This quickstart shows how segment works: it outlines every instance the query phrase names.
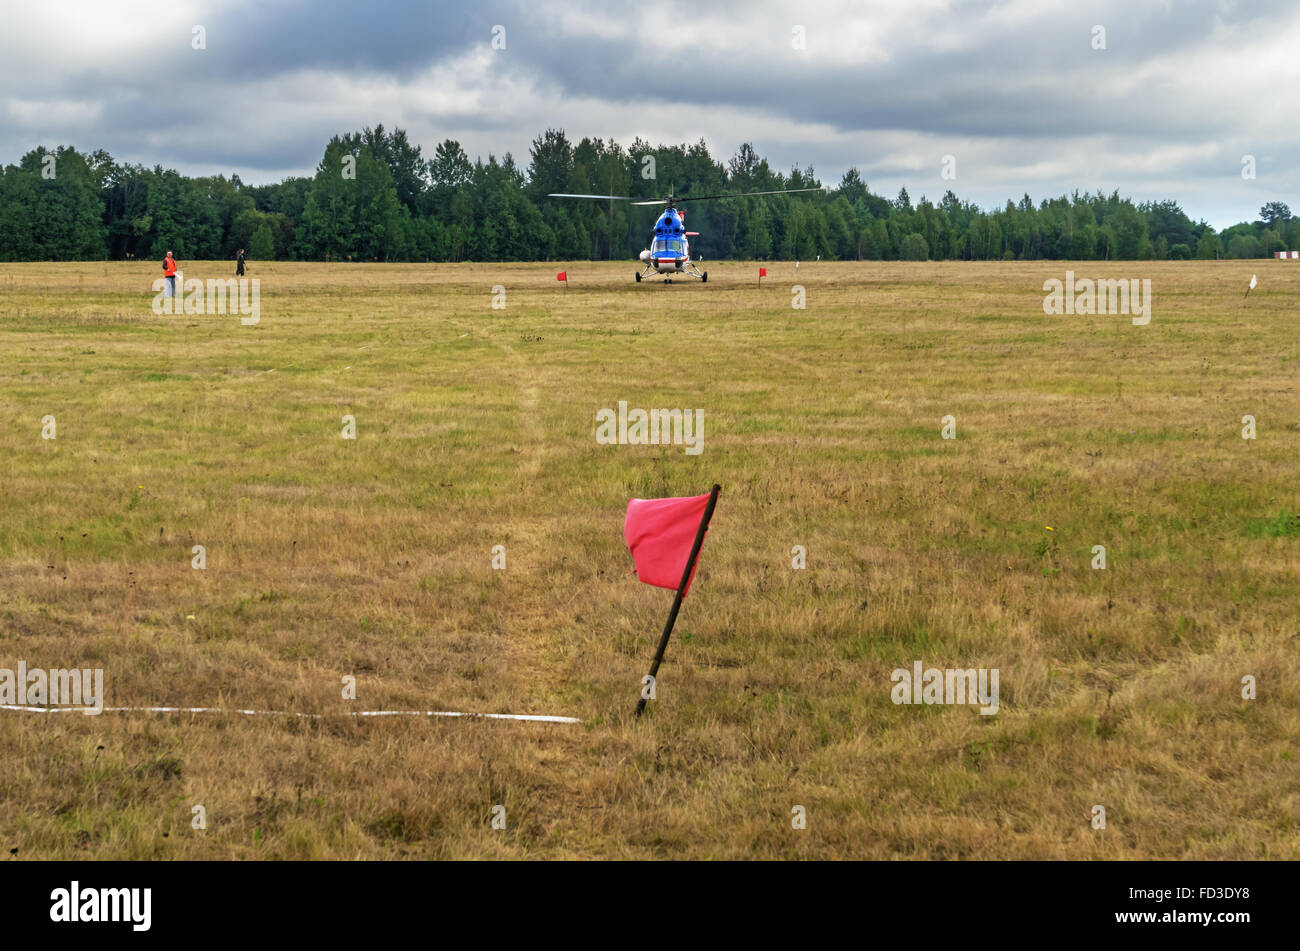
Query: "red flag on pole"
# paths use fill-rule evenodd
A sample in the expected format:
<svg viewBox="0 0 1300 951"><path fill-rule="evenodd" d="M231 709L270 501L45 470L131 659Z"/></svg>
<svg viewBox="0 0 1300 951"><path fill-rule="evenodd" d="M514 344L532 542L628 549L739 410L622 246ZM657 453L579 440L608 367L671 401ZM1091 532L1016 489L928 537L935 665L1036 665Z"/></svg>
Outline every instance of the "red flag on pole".
<svg viewBox="0 0 1300 951"><path fill-rule="evenodd" d="M710 499L710 493L694 497L629 500L625 523L625 540L634 560L638 579L648 584L676 590L681 584L694 542ZM684 596L689 589L697 565L692 565L690 575L682 592Z"/></svg>
<svg viewBox="0 0 1300 951"><path fill-rule="evenodd" d="M557 281L566 282L567 284L567 271L562 271L557 274L556 279Z"/></svg>
<svg viewBox="0 0 1300 951"><path fill-rule="evenodd" d="M759 272L759 278L767 276L767 269L764 267L760 267Z"/></svg>
<svg viewBox="0 0 1300 951"><path fill-rule="evenodd" d="M637 575L642 582L677 590L647 677L642 680L644 689L635 709L635 718L640 718L648 699L653 699L655 680L683 599L692 582L699 554L721 489L716 483L709 494L696 497L630 500L625 521L625 538L636 565Z"/></svg>

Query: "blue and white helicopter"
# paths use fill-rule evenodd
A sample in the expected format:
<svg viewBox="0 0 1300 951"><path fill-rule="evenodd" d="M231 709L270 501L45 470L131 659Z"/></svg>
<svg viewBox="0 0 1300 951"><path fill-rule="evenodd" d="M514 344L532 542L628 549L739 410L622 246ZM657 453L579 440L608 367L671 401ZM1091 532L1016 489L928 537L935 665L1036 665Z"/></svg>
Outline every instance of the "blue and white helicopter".
<svg viewBox="0 0 1300 951"><path fill-rule="evenodd" d="M671 284L673 275L683 275L707 282L709 272L699 270L690 258L688 238L700 233L684 230L685 212L677 209L676 204L687 202L817 191L823 188L802 188L705 196L678 197L671 195L661 199L638 200L627 196L552 193L547 197L562 198L629 201L638 206L666 205L665 212L656 220L651 247L641 252L638 258L647 265L645 270L636 272L635 278L638 283L653 273L664 275L664 284Z"/></svg>

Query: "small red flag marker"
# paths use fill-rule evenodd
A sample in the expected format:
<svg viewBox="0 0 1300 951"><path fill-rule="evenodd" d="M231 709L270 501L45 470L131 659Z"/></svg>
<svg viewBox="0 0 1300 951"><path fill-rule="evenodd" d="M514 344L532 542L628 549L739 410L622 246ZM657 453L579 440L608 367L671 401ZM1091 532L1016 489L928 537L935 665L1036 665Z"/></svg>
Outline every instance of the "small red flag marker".
<svg viewBox="0 0 1300 951"><path fill-rule="evenodd" d="M647 677L642 683L653 686L683 599L691 586L698 557L717 502L720 486L715 484L709 494L687 498L633 499L629 501L625 523L625 540L633 558L639 580L658 587L676 588L676 594ZM647 705L644 691L635 709L634 718L638 720Z"/></svg>
<svg viewBox="0 0 1300 951"><path fill-rule="evenodd" d="M759 280L758 282L761 286L761 279L767 275L767 271L766 267L759 267Z"/></svg>
<svg viewBox="0 0 1300 951"><path fill-rule="evenodd" d="M567 292L568 281L567 280L567 271L563 271L556 274L556 280L564 283Z"/></svg>

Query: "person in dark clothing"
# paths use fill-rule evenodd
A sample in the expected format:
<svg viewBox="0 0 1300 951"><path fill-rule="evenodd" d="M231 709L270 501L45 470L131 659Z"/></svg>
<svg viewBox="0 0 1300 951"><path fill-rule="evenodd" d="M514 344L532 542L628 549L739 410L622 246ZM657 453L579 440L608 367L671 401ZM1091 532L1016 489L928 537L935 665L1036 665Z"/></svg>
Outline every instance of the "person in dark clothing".
<svg viewBox="0 0 1300 951"><path fill-rule="evenodd" d="M237 268L236 272L237 276L242 276L245 272L245 254L244 249L239 249L237 255Z"/></svg>

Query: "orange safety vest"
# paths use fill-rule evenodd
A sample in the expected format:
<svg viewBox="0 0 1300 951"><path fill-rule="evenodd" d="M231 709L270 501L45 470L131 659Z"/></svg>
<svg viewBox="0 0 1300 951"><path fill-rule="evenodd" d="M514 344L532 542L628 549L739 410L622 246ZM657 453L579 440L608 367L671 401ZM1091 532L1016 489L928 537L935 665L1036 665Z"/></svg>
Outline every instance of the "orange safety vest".
<svg viewBox="0 0 1300 951"><path fill-rule="evenodd" d="M177 269L175 260L170 257L166 257L163 262L164 268L164 275L167 277L174 277Z"/></svg>

